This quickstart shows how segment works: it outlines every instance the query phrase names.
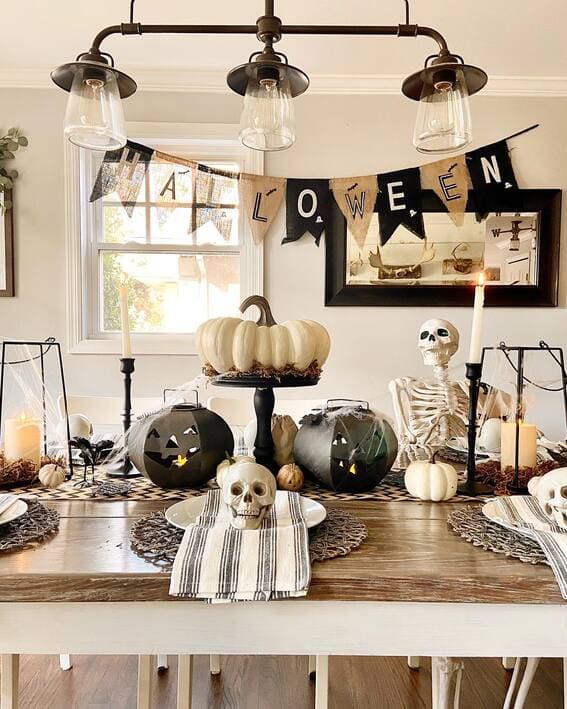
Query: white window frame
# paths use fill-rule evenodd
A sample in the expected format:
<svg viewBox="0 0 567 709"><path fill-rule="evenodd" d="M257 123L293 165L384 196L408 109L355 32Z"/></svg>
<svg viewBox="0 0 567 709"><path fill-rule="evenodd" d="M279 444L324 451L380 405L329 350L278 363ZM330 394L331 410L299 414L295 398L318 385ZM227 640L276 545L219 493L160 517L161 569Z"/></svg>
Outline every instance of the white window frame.
<svg viewBox="0 0 567 709"><path fill-rule="evenodd" d="M90 334L96 313L88 311L87 288L93 288L92 275L87 256L89 231L92 227L95 210L88 200L92 187L89 169L82 170L82 160L89 160L89 154L65 141L65 176L68 352L72 354L119 354L121 346L120 333L109 333L95 337ZM127 126L128 135L134 140L173 154L181 150L199 160L217 160L238 161L242 171L263 175L264 167L263 153L243 147L238 138L238 126L231 124L192 124L129 122ZM241 299L254 294L263 294L263 246L254 244L248 222L241 213L241 248L240 255ZM195 334L182 334L170 335L154 333L150 334L132 334L133 355L152 354L196 355Z"/></svg>

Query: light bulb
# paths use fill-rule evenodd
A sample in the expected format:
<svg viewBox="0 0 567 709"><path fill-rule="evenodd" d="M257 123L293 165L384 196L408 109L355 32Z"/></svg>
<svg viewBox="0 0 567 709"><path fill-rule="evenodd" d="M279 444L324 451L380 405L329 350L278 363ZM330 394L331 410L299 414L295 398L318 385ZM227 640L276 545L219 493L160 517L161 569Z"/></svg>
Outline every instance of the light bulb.
<svg viewBox="0 0 567 709"><path fill-rule="evenodd" d="M256 150L267 151L277 151L291 147L295 140L294 112L289 82L284 78L276 78L271 74L263 77L260 71L257 77L250 79L244 98L244 103L240 121L240 139L244 145Z"/></svg>
<svg viewBox="0 0 567 709"><path fill-rule="evenodd" d="M124 146L127 139L122 106L116 77L112 70L87 65L78 68L75 74L67 105L64 134L73 144L92 150L113 150Z"/></svg>
<svg viewBox="0 0 567 709"><path fill-rule="evenodd" d="M472 137L468 91L462 70L450 70L441 70L433 76L433 83L424 83L418 108L413 141L418 151L425 153L440 153L453 152L461 149L470 144Z"/></svg>

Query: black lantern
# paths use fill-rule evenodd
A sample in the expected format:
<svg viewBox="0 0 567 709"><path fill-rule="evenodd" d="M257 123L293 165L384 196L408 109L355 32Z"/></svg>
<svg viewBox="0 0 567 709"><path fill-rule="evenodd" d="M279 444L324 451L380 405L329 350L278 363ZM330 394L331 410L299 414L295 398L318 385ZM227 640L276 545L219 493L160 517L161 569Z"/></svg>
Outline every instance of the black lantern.
<svg viewBox="0 0 567 709"><path fill-rule="evenodd" d="M398 449L396 436L390 424L383 416L374 414L368 407L368 402L347 402L343 400L330 400L324 410L303 417L294 445L294 455L296 463L314 476L319 482L337 492L361 492L374 488L385 476L395 461Z"/></svg>
<svg viewBox="0 0 567 709"><path fill-rule="evenodd" d="M230 428L221 417L199 404L191 404L185 403L166 408L156 413L148 415L134 422L129 429L126 440L129 455L134 466L155 484L164 488L195 487L215 476L217 466L234 448L234 440Z"/></svg>

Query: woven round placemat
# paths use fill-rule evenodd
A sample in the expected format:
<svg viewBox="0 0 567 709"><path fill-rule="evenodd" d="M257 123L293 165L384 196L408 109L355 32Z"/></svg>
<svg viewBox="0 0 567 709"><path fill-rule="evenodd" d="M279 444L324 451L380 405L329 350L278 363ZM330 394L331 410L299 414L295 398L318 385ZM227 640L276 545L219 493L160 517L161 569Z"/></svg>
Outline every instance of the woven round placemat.
<svg viewBox="0 0 567 709"><path fill-rule="evenodd" d="M525 536L513 532L487 519L480 508L471 506L455 510L448 515L447 521L454 532L477 547L514 558L526 563L537 564L547 564L546 558L538 544Z"/></svg>
<svg viewBox="0 0 567 709"><path fill-rule="evenodd" d="M0 552L20 551L42 541L58 530L60 517L56 511L45 506L39 502L26 500L28 507L26 514L0 527Z"/></svg>
<svg viewBox="0 0 567 709"><path fill-rule="evenodd" d="M359 519L350 513L340 510L330 509L324 522L309 531L311 562L322 561L346 555L359 546L367 536L367 528ZM130 538L133 549L143 558L159 566L168 567L172 565L185 531L174 527L167 522L164 512L162 511L141 518L134 523L130 532Z"/></svg>

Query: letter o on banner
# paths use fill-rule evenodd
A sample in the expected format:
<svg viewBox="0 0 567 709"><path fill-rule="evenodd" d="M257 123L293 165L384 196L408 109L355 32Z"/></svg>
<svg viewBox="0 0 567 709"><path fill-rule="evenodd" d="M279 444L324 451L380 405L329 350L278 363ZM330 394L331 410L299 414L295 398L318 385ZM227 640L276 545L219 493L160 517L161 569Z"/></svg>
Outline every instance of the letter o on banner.
<svg viewBox="0 0 567 709"><path fill-rule="evenodd" d="M298 197L297 206L298 212L302 218L310 218L314 215L317 210L318 204L317 196L315 192L311 189L305 189L300 192ZM304 201L306 197L310 197L311 201L311 207L309 211L304 210Z"/></svg>

